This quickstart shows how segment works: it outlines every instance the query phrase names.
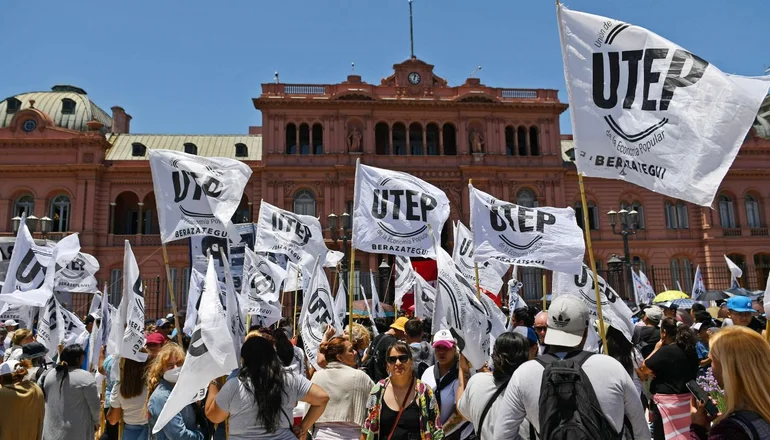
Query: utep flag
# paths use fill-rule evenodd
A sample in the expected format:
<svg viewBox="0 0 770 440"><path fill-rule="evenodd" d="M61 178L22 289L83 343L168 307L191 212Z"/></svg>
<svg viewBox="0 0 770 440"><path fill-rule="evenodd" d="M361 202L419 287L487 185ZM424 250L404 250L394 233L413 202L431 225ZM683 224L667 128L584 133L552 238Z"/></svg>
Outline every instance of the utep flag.
<svg viewBox="0 0 770 440"><path fill-rule="evenodd" d="M585 176L624 180L657 192L704 206L710 206L720 184L731 165L767 93L770 77L752 78L724 74L717 67L646 29L614 19L569 10L559 5L558 18L576 154L577 170Z"/></svg>
<svg viewBox="0 0 770 440"><path fill-rule="evenodd" d="M475 263L473 257L473 251L474 247L471 232L463 223L457 222L454 232L454 240L453 259L457 267L460 271L472 285L475 285L476 279ZM496 260L488 260L483 262L478 263L478 279L480 288L493 294L497 298L503 285L502 277L508 269L508 265Z"/></svg>
<svg viewBox="0 0 770 440"><path fill-rule="evenodd" d="M375 318L371 308L367 299L365 290L363 286L360 286L361 292L362 298L363 296L363 301L368 313L368 315L372 329L373 336L376 337L380 334L379 333L376 327ZM372 303L374 300L374 294L372 297Z"/></svg>
<svg viewBox="0 0 770 440"><path fill-rule="evenodd" d="M57 269L55 280L54 291L73 292L79 292L94 293L98 292L98 282L94 276L100 268L98 261L91 255L80 252L67 265Z"/></svg>
<svg viewBox="0 0 770 440"><path fill-rule="evenodd" d="M286 278L286 272L277 264L272 262L264 255L255 253L247 248L245 254L243 271L244 275L241 294L242 306L247 315L256 315L262 318L263 324L267 326L280 320L282 315L282 307L280 301L281 286Z"/></svg>
<svg viewBox="0 0 770 440"><path fill-rule="evenodd" d="M262 200L260 208L254 251L285 254L290 261L300 266L302 276L309 280L316 260L321 258L321 265L323 266L327 251L323 236L323 231L320 223L317 218L305 215L299 215L276 207Z"/></svg>
<svg viewBox="0 0 770 440"><path fill-rule="evenodd" d="M437 290L421 276L415 272L414 296L415 316L423 320L429 318L433 319L437 301Z"/></svg>
<svg viewBox="0 0 770 440"><path fill-rule="evenodd" d="M315 265L308 287L305 291L299 323L305 352L309 360L316 370L320 368L317 362L317 353L327 325L333 325L340 334L342 330L341 323L337 320L327 278L320 263L320 258Z"/></svg>
<svg viewBox="0 0 770 440"><path fill-rule="evenodd" d="M209 158L168 150L150 150L149 156L158 213L161 238L163 243L197 235L209 235L229 238L232 243L240 243L240 235L231 223L231 219L241 201L244 189L252 173L251 168L242 162L226 158Z"/></svg>
<svg viewBox="0 0 770 440"><path fill-rule="evenodd" d="M371 300L372 309L371 312L373 318L385 318L386 315L381 305L378 292L377 291L374 279L375 278L372 272L370 278Z"/></svg>
<svg viewBox="0 0 770 440"><path fill-rule="evenodd" d="M459 349L477 370L487 361L490 352L489 337L491 329L491 325L489 317L490 313L484 305L476 297L476 290L457 269L451 257L440 247L438 253L438 267L439 271L438 282L439 295L443 295L442 300L446 300L446 319L451 331L455 337Z"/></svg>
<svg viewBox="0 0 770 440"><path fill-rule="evenodd" d="M695 300L699 300L701 295L703 295L706 291L704 282L702 274L698 264L695 275L692 289L691 298Z"/></svg>
<svg viewBox="0 0 770 440"><path fill-rule="evenodd" d="M590 269L584 263L581 273L574 275L558 272L554 272L554 277L552 293L554 298L560 295L567 294L573 295L581 299L588 308L593 320L598 319L598 315L594 282L598 282L604 321L623 333L628 341L632 342L633 328L632 312L626 304L606 282L601 276L595 277Z"/></svg>
<svg viewBox="0 0 770 440"><path fill-rule="evenodd" d="M238 353L246 334L246 330L245 319L241 309L241 305L233 283L233 279L228 259L222 251L222 260L224 267L225 274L226 294L226 314L228 325L233 343L234 352Z"/></svg>
<svg viewBox="0 0 770 440"><path fill-rule="evenodd" d="M118 310L118 323L117 327L120 334L117 341L117 356L134 360L138 362L145 362L148 354L140 352L145 344L144 322L145 308L142 280L136 260L128 240L125 240L124 253L123 280L123 295Z"/></svg>
<svg viewBox="0 0 770 440"><path fill-rule="evenodd" d="M200 302L200 298L204 283L205 275L193 268L190 272L190 276L188 292L188 303L187 301L185 320L183 330L184 334L188 335L192 334L197 323L198 314L198 310Z"/></svg>
<svg viewBox="0 0 770 440"><path fill-rule="evenodd" d="M347 297L345 285L345 280L342 280L343 276L339 275L338 289L336 295L334 299L334 311L336 315L339 322L344 323L347 310ZM376 334L376 328L373 327L373 330Z"/></svg>
<svg viewBox="0 0 770 440"><path fill-rule="evenodd" d="M646 296L645 304L651 304L656 296L655 291L645 273L641 270L639 270L639 277L642 282ZM663 289L666 290L668 289Z"/></svg>
<svg viewBox="0 0 770 440"><path fill-rule="evenodd" d="M443 191L424 181L402 172L388 170L362 165L357 161L353 221L352 246L366 252L419 257L435 258L434 243L439 243L442 228L450 213L449 200Z"/></svg>
<svg viewBox="0 0 770 440"><path fill-rule="evenodd" d="M206 273L199 314L199 321L192 336L188 351L177 382L167 400L153 428L153 434L158 432L176 415L186 406L203 398L207 391L208 385L213 379L230 374L239 364L231 339L222 336L229 333L228 325L224 310L219 298L217 274L214 268L213 258L210 257Z"/></svg>
<svg viewBox="0 0 770 440"><path fill-rule="evenodd" d="M578 273L582 264L585 248L582 231L576 222L574 209L570 208L553 208L549 207L529 208L500 200L469 185L470 195L470 216L475 248L473 257L476 262L482 263L492 258L505 263L544 268L569 273Z"/></svg>
<svg viewBox="0 0 770 440"><path fill-rule="evenodd" d="M403 303L403 298L414 286L416 282L416 273L412 265L409 257L403 256L397 256L395 259L396 269L395 292L395 299L394 304L398 309Z"/></svg>
<svg viewBox="0 0 770 440"><path fill-rule="evenodd" d="M51 354L57 353L59 344L63 343L65 335L64 322L58 302L53 294L48 300L44 307L39 307L40 311L37 328L37 341L46 347Z"/></svg>
<svg viewBox="0 0 770 440"><path fill-rule="evenodd" d="M513 278L508 281L508 295L509 309L512 315L515 310L528 308L526 301L518 294L523 284L515 278Z"/></svg>

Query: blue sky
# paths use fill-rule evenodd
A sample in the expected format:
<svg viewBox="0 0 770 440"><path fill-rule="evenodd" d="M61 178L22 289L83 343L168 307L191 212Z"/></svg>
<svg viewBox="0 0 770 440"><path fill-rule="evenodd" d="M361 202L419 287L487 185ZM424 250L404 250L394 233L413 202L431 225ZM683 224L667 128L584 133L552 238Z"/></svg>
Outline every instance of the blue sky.
<svg viewBox="0 0 770 440"><path fill-rule="evenodd" d="M333 83L342 81L351 72L351 61L365 81L373 83L390 74L392 65L409 57L408 0L231 0L214 2L197 0L135 0L112 2L89 0L8 1L2 8L4 61L0 74L0 98L31 90L49 90L53 84L72 84L86 89L92 100L105 109L120 104L133 116L132 133L245 133L250 125L261 125L261 117L250 101L260 93L260 83L271 82L277 69L284 83ZM519 88L557 88L563 102L566 98L554 3L548 0L414 0L416 56L436 66L436 73L454 85L462 82L478 64L484 66L478 76L489 86ZM770 62L767 25L770 9L769 0L704 0L697 2L662 0L574 0L565 2L570 8L624 20L653 30L730 73L759 76ZM570 132L567 114L562 119L562 132Z"/></svg>

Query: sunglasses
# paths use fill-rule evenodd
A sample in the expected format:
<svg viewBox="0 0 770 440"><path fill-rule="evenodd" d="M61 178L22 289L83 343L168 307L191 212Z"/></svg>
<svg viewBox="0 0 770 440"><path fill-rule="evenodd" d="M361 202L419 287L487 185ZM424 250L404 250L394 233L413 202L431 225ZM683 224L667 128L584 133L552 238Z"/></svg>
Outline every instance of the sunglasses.
<svg viewBox="0 0 770 440"><path fill-rule="evenodd" d="M537 326L533 328L537 331L545 331L547 330L547 326Z"/></svg>
<svg viewBox="0 0 770 440"><path fill-rule="evenodd" d="M394 364L398 361L403 364L407 363L410 359L409 355L403 354L402 355L394 356L388 356L386 359L389 364Z"/></svg>

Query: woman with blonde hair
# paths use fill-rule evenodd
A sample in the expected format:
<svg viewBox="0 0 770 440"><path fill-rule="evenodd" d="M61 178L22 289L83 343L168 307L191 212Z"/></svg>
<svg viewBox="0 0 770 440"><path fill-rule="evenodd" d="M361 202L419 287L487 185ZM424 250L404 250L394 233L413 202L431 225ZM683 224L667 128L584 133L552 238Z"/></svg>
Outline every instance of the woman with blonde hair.
<svg viewBox="0 0 770 440"><path fill-rule="evenodd" d="M23 353L23 345L34 341L32 332L28 329L21 329L16 331L15 331L11 340L11 348L5 353L4 362L13 361L19 361Z"/></svg>
<svg viewBox="0 0 770 440"><path fill-rule="evenodd" d="M709 357L716 380L725 393L726 407L724 413L718 417L709 431L710 419L706 414L704 403L700 402L693 408L691 432L694 438L702 440L746 440L770 438L770 378L766 372L770 354L770 344L756 332L747 327L734 326L719 330L711 339Z"/></svg>
<svg viewBox="0 0 770 440"><path fill-rule="evenodd" d="M158 353L149 365L145 375L147 386L147 391L150 396L147 405L149 416L149 427L151 432L172 390L178 379L180 371L185 359L185 354L181 347L174 343L167 343ZM152 438L156 440L204 440L204 435L198 428L194 408L192 404L185 407L177 414L157 433Z"/></svg>

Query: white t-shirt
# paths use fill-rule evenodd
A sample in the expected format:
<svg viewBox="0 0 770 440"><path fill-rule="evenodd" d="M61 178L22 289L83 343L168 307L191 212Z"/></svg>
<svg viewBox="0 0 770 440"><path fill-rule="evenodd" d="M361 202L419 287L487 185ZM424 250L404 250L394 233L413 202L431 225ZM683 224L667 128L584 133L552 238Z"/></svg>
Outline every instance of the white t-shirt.
<svg viewBox="0 0 770 440"><path fill-rule="evenodd" d="M629 418L634 434L634 440L650 440L649 427L645 419L640 397L630 376L617 360L602 354L594 354L583 365L583 370L592 384L602 411L618 433L622 430L625 415ZM513 439L525 418L539 430L539 400L544 367L534 359L521 365L514 373L497 410L493 440L504 440Z"/></svg>
<svg viewBox="0 0 770 440"><path fill-rule="evenodd" d="M145 405L147 401L147 387L143 386L141 395L130 398L124 398L120 393L120 382L116 380L110 394L110 408L122 408L123 412L123 420L126 425L148 425L147 413L145 409Z"/></svg>
<svg viewBox="0 0 770 440"><path fill-rule="evenodd" d="M491 406L484 420L483 426L479 427L481 415L488 402L497 390L501 383L496 382L492 373L477 373L471 377L467 383L464 391L457 404L458 409L464 417L472 422L478 437L479 432L481 439L488 440L493 439L495 421L497 417L498 409L503 398L504 391L498 396L496 400ZM529 425L525 420L519 430L519 436L523 439L529 439Z"/></svg>
<svg viewBox="0 0 770 440"><path fill-rule="evenodd" d="M456 395L459 384L459 379L456 379L440 391L440 399L441 403L439 408L440 416L442 424L445 424L455 412ZM421 378L422 382L429 386L435 391L437 387L437 384L434 375L434 368L439 368L437 364L425 370ZM461 439L467 438L473 431L472 424L462 431ZM444 433L448 435L465 425L465 423L460 423L450 431Z"/></svg>

